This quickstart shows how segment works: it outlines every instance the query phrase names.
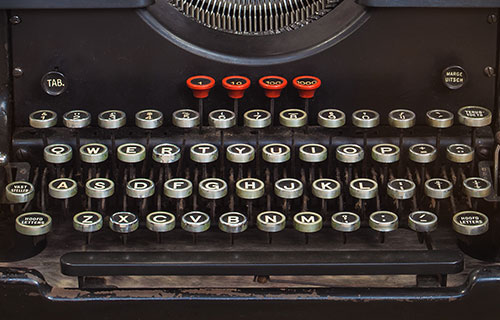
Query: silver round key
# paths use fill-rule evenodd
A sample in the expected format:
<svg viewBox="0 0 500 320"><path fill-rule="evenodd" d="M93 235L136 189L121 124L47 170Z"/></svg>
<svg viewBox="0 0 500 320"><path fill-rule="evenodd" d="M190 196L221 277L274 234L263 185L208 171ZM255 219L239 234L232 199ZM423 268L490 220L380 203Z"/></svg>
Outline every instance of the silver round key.
<svg viewBox="0 0 500 320"><path fill-rule="evenodd" d="M407 129L413 127L416 123L416 116L414 112L410 110L404 109L397 109L391 111L388 116L388 122L390 126L400 129Z"/></svg>
<svg viewBox="0 0 500 320"><path fill-rule="evenodd" d="M193 186L190 180L179 178L174 178L167 180L164 184L164 193L167 197L177 199L181 199L186 198L192 195Z"/></svg>
<svg viewBox="0 0 500 320"><path fill-rule="evenodd" d="M162 112L157 110L152 109L148 109L146 110L142 110L136 113L135 116L135 123L137 127L144 129L154 129L158 128L162 126L164 117Z"/></svg>
<svg viewBox="0 0 500 320"><path fill-rule="evenodd" d="M361 225L360 218L357 214L350 212L339 212L332 215L331 220L331 225L334 230L342 232L353 232L359 229Z"/></svg>
<svg viewBox="0 0 500 320"><path fill-rule="evenodd" d="M115 186L114 182L112 180L105 178L93 178L95 179L88 180L85 185L85 191L87 196L91 198L102 199L110 197L114 194Z"/></svg>
<svg viewBox="0 0 500 320"><path fill-rule="evenodd" d="M436 214L426 211L416 211L411 213L408 217L408 225L410 229L416 232L431 232L437 229L438 223L438 218Z"/></svg>
<svg viewBox="0 0 500 320"><path fill-rule="evenodd" d="M322 216L317 213L313 212L301 212L294 215L293 220L293 225L296 230L303 233L312 233L317 232L321 230L323 224L323 220Z"/></svg>
<svg viewBox="0 0 500 320"><path fill-rule="evenodd" d="M209 125L218 129L227 129L232 127L236 125L236 116L234 112L229 110L218 109L220 110L215 110L209 113L208 118Z"/></svg>
<svg viewBox="0 0 500 320"><path fill-rule="evenodd" d="M77 194L77 183L73 179L65 178L60 178L53 180L49 183L48 187L48 191L50 196L56 199L69 199Z"/></svg>
<svg viewBox="0 0 500 320"><path fill-rule="evenodd" d="M475 198L485 198L490 195L492 191L492 187L491 183L487 180L482 178L476 177L469 177L463 181L463 185L465 194L470 197Z"/></svg>
<svg viewBox="0 0 500 320"><path fill-rule="evenodd" d="M333 179L322 178L314 181L312 185L312 194L317 197L321 199L334 199L340 196L341 192L341 187L340 183Z"/></svg>
<svg viewBox="0 0 500 320"><path fill-rule="evenodd" d="M174 214L168 212L162 211L157 211L151 213L147 215L146 220L146 226L150 231L157 232L167 232L173 230L175 227L175 223L176 219Z"/></svg>
<svg viewBox="0 0 500 320"><path fill-rule="evenodd" d="M262 159L267 162L272 163L278 164L279 163L283 163L289 160L291 155L291 153L290 149L287 145L274 143L273 144L269 144L264 146L262 149Z"/></svg>
<svg viewBox="0 0 500 320"><path fill-rule="evenodd" d="M492 114L490 110L484 107L480 106L466 106L459 109L458 113L458 117L459 123L469 127L484 127L490 125L492 121Z"/></svg>
<svg viewBox="0 0 500 320"><path fill-rule="evenodd" d="M350 163L357 163L363 160L364 158L364 151L362 147L358 145L354 144L343 144L345 145L340 145L336 150L336 159L341 162L349 164Z"/></svg>
<svg viewBox="0 0 500 320"><path fill-rule="evenodd" d="M174 163L178 161L181 157L181 149L177 146L173 144L165 143L155 146L153 149L152 157L155 162L165 164Z"/></svg>
<svg viewBox="0 0 500 320"><path fill-rule="evenodd" d="M371 199L376 197L378 193L378 186L377 182L371 179L365 178L359 178L350 182L349 188L349 192L351 196L355 198L364 200Z"/></svg>
<svg viewBox="0 0 500 320"><path fill-rule="evenodd" d="M26 203L30 201L34 198L35 194L35 187L31 183L23 181L15 181L8 184L5 188L6 193L5 194L8 201L13 204L18 203Z"/></svg>
<svg viewBox="0 0 500 320"><path fill-rule="evenodd" d="M231 144L226 149L226 157L230 162L243 164L248 163L254 160L255 156L255 151L254 147L248 144Z"/></svg>
<svg viewBox="0 0 500 320"><path fill-rule="evenodd" d="M75 129L84 128L90 125L91 121L91 115L89 112L82 110L71 110L73 111L66 112L63 116L63 123L67 128L71 128Z"/></svg>
<svg viewBox="0 0 500 320"><path fill-rule="evenodd" d="M474 211L463 211L455 214L452 219L452 226L454 231L463 235L470 236L474 236L483 234L487 232L489 228L489 221L488 217L484 214L480 212Z"/></svg>
<svg viewBox="0 0 500 320"><path fill-rule="evenodd" d="M181 219L181 226L183 230L193 233L200 233L206 231L210 228L210 217L206 213L199 211L192 211L183 215Z"/></svg>
<svg viewBox="0 0 500 320"><path fill-rule="evenodd" d="M472 147L468 145L462 144L452 144L447 147L446 151L446 155L447 159L453 162L458 163L469 163L473 161L474 157L474 151Z"/></svg>
<svg viewBox="0 0 500 320"><path fill-rule="evenodd" d="M449 181L445 179L439 178L433 178L426 181L425 180L424 191L427 196L434 199L445 199L450 197L452 193L453 188L453 184Z"/></svg>
<svg viewBox="0 0 500 320"><path fill-rule="evenodd" d="M424 164L430 163L436 160L437 156L437 149L433 146L429 144L416 144L409 147L409 159L417 163Z"/></svg>
<svg viewBox="0 0 500 320"><path fill-rule="evenodd" d="M400 158L400 149L398 146L391 144L378 144L372 147L372 158L377 162L386 164L398 162Z"/></svg>
<svg viewBox="0 0 500 320"><path fill-rule="evenodd" d="M299 157L302 161L306 162L313 163L321 162L326 160L328 155L328 151L326 147L320 144L306 144L299 147Z"/></svg>
<svg viewBox="0 0 500 320"><path fill-rule="evenodd" d="M102 228L103 224L103 220L102 215L96 212L90 211L84 211L76 214L73 218L73 226L75 230L86 233L90 233L98 231Z"/></svg>
<svg viewBox="0 0 500 320"><path fill-rule="evenodd" d="M244 113L244 126L249 127L247 128L258 129L265 128L271 125L272 121L271 114L269 111L258 109L254 109L256 110L250 110Z"/></svg>
<svg viewBox="0 0 500 320"><path fill-rule="evenodd" d="M259 213L256 220L257 222L257 228L262 231L272 233L281 231L285 229L286 223L286 216L280 212L274 211L267 211Z"/></svg>
<svg viewBox="0 0 500 320"><path fill-rule="evenodd" d="M436 109L435 110L431 110L426 113L426 121L429 126L434 128L443 129L448 128L452 126L454 122L454 114L451 112L446 110Z"/></svg>
<svg viewBox="0 0 500 320"><path fill-rule="evenodd" d="M103 112L101 112L98 116L98 126L105 129L117 129L122 127L126 125L127 120L126 119L126 113L120 110L107 110Z"/></svg>
<svg viewBox="0 0 500 320"><path fill-rule="evenodd" d="M52 144L44 147L44 160L49 163L56 164L62 164L71 161L72 157L72 149L70 145L64 144Z"/></svg>
<svg viewBox="0 0 500 320"><path fill-rule="evenodd" d="M216 146L212 144L206 143L201 143L199 144L193 145L190 149L190 159L195 162L200 163L210 163L216 161L218 158L218 150Z"/></svg>
<svg viewBox="0 0 500 320"><path fill-rule="evenodd" d="M131 233L137 230L139 226L139 221L138 216L130 212L123 211L121 212L117 212L111 215L109 222L109 226L111 230L117 233L124 234Z"/></svg>
<svg viewBox="0 0 500 320"><path fill-rule="evenodd" d="M120 161L127 163L138 163L144 160L146 155L146 149L143 145L136 143L127 143L120 145L117 149L117 156Z"/></svg>
<svg viewBox="0 0 500 320"><path fill-rule="evenodd" d="M49 110L39 110L34 112L29 115L29 123L31 127L38 129L43 129L50 128L56 125L57 123L57 113L53 111Z"/></svg>
<svg viewBox="0 0 500 320"><path fill-rule="evenodd" d="M296 179L292 178L284 178L275 182L274 187L274 191L277 196L284 199L293 199L301 197L303 194L303 186L302 182Z"/></svg>
<svg viewBox="0 0 500 320"><path fill-rule="evenodd" d="M227 195L227 184L224 180L217 178L208 178L201 181L198 186L199 187L198 192L200 196L206 199L221 199Z"/></svg>
<svg viewBox="0 0 500 320"><path fill-rule="evenodd" d="M155 186L154 182L148 179L144 178L139 178L131 180L127 183L126 190L126 195L132 198L141 199L148 198L154 195L155 191Z"/></svg>
<svg viewBox="0 0 500 320"><path fill-rule="evenodd" d="M44 235L48 233L52 230L52 221L51 217L47 214L39 212L28 212L20 215L16 218L15 227L16 231L21 234L27 236L40 236Z"/></svg>
<svg viewBox="0 0 500 320"><path fill-rule="evenodd" d="M97 163L101 163L107 160L109 154L107 146L99 143L89 143L91 144L86 144L80 147L80 158L83 162L93 164Z"/></svg>
<svg viewBox="0 0 500 320"><path fill-rule="evenodd" d="M415 183L413 181L406 179L394 179L389 181L387 185L387 194L393 199L400 200L404 200L412 198L415 195L416 187Z"/></svg>
<svg viewBox="0 0 500 320"><path fill-rule="evenodd" d="M230 212L222 214L219 218L219 222L218 223L219 227L223 232L235 234L236 233L240 233L246 230L248 226L248 221L245 215L238 212Z"/></svg>
<svg viewBox="0 0 500 320"><path fill-rule="evenodd" d="M194 128L199 126L200 124L200 116L198 112L190 109L182 109L174 112L172 116L172 122L174 126L181 128Z"/></svg>
<svg viewBox="0 0 500 320"><path fill-rule="evenodd" d="M370 129L368 128L373 128L378 126L380 122L380 117L379 113L373 110L363 109L355 111L352 115L352 121L353 125L359 128Z"/></svg>
<svg viewBox="0 0 500 320"><path fill-rule="evenodd" d="M261 198L265 192L265 187L264 182L258 179L252 178L244 178L236 182L236 192L237 196L243 199L249 200Z"/></svg>
<svg viewBox="0 0 500 320"><path fill-rule="evenodd" d="M286 127L293 128L298 128L307 125L307 123L308 117L306 112L300 109L288 109L280 112L279 116L279 120L280 124Z"/></svg>
<svg viewBox="0 0 500 320"><path fill-rule="evenodd" d="M327 128L339 128L345 125L346 121L346 118L345 113L339 110L335 109L324 109L319 112L318 115L317 121L320 126Z"/></svg>
<svg viewBox="0 0 500 320"><path fill-rule="evenodd" d="M371 214L369 218L369 226L374 230L380 232L390 232L396 230L398 227L398 216L392 212L388 211L376 211Z"/></svg>

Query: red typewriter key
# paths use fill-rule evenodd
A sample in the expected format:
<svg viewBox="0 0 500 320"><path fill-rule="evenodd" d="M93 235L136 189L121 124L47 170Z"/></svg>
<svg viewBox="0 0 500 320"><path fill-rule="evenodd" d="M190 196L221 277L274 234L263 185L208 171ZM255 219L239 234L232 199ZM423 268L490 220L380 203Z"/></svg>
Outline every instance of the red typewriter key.
<svg viewBox="0 0 500 320"><path fill-rule="evenodd" d="M265 94L270 100L270 107L271 119L274 119L274 99L279 98L283 89L287 86L287 81L285 78L278 76L266 76L259 79L259 83L261 87L265 90Z"/></svg>
<svg viewBox="0 0 500 320"><path fill-rule="evenodd" d="M233 111L236 115L236 119L238 120L238 99L241 99L244 95L245 90L249 88L251 82L249 78L242 76L234 75L236 76L230 76L223 78L222 83L223 87L227 89L228 96L234 100L233 105Z"/></svg>
<svg viewBox="0 0 500 320"><path fill-rule="evenodd" d="M187 86L191 89L194 97L198 99L198 110L200 117L200 121L199 128L201 133L203 122L203 99L208 97L211 88L213 88L215 84L214 78L208 76L202 75L196 75L198 76L193 76L187 79L186 82Z"/></svg>
<svg viewBox="0 0 500 320"><path fill-rule="evenodd" d="M321 86L321 80L314 76L299 76L294 78L292 82L294 87L298 90L299 96L304 99L304 110L308 114L309 104L309 99L313 98L317 89Z"/></svg>

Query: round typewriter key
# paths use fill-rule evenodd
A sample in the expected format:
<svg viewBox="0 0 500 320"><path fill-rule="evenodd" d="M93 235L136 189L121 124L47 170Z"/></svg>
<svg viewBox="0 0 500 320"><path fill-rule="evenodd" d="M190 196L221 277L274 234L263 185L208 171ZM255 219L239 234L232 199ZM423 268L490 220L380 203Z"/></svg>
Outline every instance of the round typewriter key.
<svg viewBox="0 0 500 320"><path fill-rule="evenodd" d="M417 211L411 213L408 218L408 225L410 229L416 232L431 232L437 229L438 223L438 216L433 213L426 211Z"/></svg>
<svg viewBox="0 0 500 320"><path fill-rule="evenodd" d="M101 112L98 116L98 126L105 129L117 129L123 127L126 123L126 113L120 110L106 110L108 111Z"/></svg>
<svg viewBox="0 0 500 320"><path fill-rule="evenodd" d="M415 194L416 186L414 182L410 180L406 179L395 179L390 181L387 185L387 194L393 199L400 200L404 200L412 198Z"/></svg>
<svg viewBox="0 0 500 320"><path fill-rule="evenodd" d="M230 161L234 163L247 163L253 161L255 157L255 150L253 146L246 144L233 144L229 146L228 146L226 150L226 158Z"/></svg>
<svg viewBox="0 0 500 320"><path fill-rule="evenodd" d="M111 197L114 193L115 186L113 181L109 179L103 178L93 178L95 179L88 180L85 185L85 191L87 196L91 198L101 199Z"/></svg>
<svg viewBox="0 0 500 320"><path fill-rule="evenodd" d="M46 162L54 164L60 164L68 162L72 159L72 149L70 145L64 144L52 144L44 147L44 158Z"/></svg>
<svg viewBox="0 0 500 320"><path fill-rule="evenodd" d="M226 77L222 80L222 84L225 89L227 89L228 96L231 98L236 99L241 99L244 95L245 90L250 86L251 82L249 78L243 76L235 75L234 76L230 76Z"/></svg>
<svg viewBox="0 0 500 320"><path fill-rule="evenodd" d="M199 184L199 195L206 199L219 199L225 197L227 194L227 184L224 180L216 178L209 178L202 180Z"/></svg>
<svg viewBox="0 0 500 320"><path fill-rule="evenodd" d="M337 146L336 153L336 159L344 163L357 163L363 160L364 158L364 152L362 147L358 145L354 144L345 144L338 147Z"/></svg>
<svg viewBox="0 0 500 320"><path fill-rule="evenodd" d="M53 180L49 183L48 187L49 195L56 199L69 199L77 194L77 184L74 180L67 178L61 178Z"/></svg>
<svg viewBox="0 0 500 320"><path fill-rule="evenodd" d="M208 119L209 125L214 127L218 129L227 129L232 127L236 125L236 116L234 112L228 110L224 110L220 109L221 110L215 110L209 113Z"/></svg>
<svg viewBox="0 0 500 320"><path fill-rule="evenodd" d="M5 188L6 194L6 199L11 203L26 203L30 201L34 198L35 192L35 188L31 183L22 181L16 181L9 184Z"/></svg>
<svg viewBox="0 0 500 320"><path fill-rule="evenodd" d="M125 212L117 212L111 215L109 222L109 226L112 231L123 234L131 233L137 230L139 226L139 220L137 216L133 213L123 211Z"/></svg>
<svg viewBox="0 0 500 320"><path fill-rule="evenodd" d="M339 110L335 109L324 109L326 110L322 110L318 113L318 117L317 120L319 125L326 128L339 128L345 125L346 119L345 113Z"/></svg>
<svg viewBox="0 0 500 320"><path fill-rule="evenodd" d="M358 110L353 113L352 116L352 121L353 125L359 128L364 128L366 129L373 128L379 125L380 121L380 117L378 113L376 111L372 110L362 109L363 110Z"/></svg>
<svg viewBox="0 0 500 320"><path fill-rule="evenodd" d="M238 180L236 184L236 192L237 196L243 199L251 200L253 199L257 199L263 196L265 192L265 187L264 182L258 179L252 178L243 178L245 179Z"/></svg>
<svg viewBox="0 0 500 320"><path fill-rule="evenodd" d="M480 106L466 106L459 109L458 114L458 119L460 123L466 126L471 127L482 127L490 125L492 121L492 114L490 110L484 107Z"/></svg>
<svg viewBox="0 0 500 320"><path fill-rule="evenodd" d="M321 199L334 199L340 196L341 191L341 187L340 183L333 179L321 178L323 179L318 179L313 182L312 187L312 194L317 197Z"/></svg>
<svg viewBox="0 0 500 320"><path fill-rule="evenodd" d="M391 144L377 144L379 145L375 145L372 149L372 158L379 163L384 163L386 164L398 162L400 158L400 149L398 146Z"/></svg>
<svg viewBox="0 0 500 320"><path fill-rule="evenodd" d="M260 78L259 81L259 85L264 89L266 97L270 98L271 99L279 98L282 90L287 86L287 81L285 78L278 76L270 75L272 76L265 76Z"/></svg>
<svg viewBox="0 0 500 320"><path fill-rule="evenodd" d="M146 110L142 110L136 113L135 116L135 123L137 127L144 129L155 129L159 127L163 124L163 113L157 110L152 109L148 109Z"/></svg>
<svg viewBox="0 0 500 320"><path fill-rule="evenodd" d="M302 145L299 149L299 158L303 161L311 163L321 162L327 159L328 152L326 147L320 144L305 144L307 145Z"/></svg>
<svg viewBox="0 0 500 320"><path fill-rule="evenodd" d="M257 217L257 228L262 231L270 233L278 232L284 230L286 223L286 216L280 212L274 211L266 211L261 213Z"/></svg>
<svg viewBox="0 0 500 320"><path fill-rule="evenodd" d="M277 196L284 199L294 199L302 196L303 192L303 186L302 182L296 179L292 178L284 178L275 182L274 187L274 191Z"/></svg>
<svg viewBox="0 0 500 320"><path fill-rule="evenodd" d="M202 144L197 144L192 146L190 149L190 157L192 161L199 163L210 163L216 161L218 158L218 150L216 146L212 144L206 143L200 143Z"/></svg>
<svg viewBox="0 0 500 320"><path fill-rule="evenodd" d="M80 147L80 158L83 162L92 164L104 162L108 157L108 149L105 145L97 143L89 143L91 144L86 144Z"/></svg>
<svg viewBox="0 0 500 320"><path fill-rule="evenodd" d="M193 128L199 126L201 122L200 115L197 111L192 110L188 109L182 109L174 112L172 116L172 122L174 126L181 128Z"/></svg>
<svg viewBox="0 0 500 320"><path fill-rule="evenodd" d="M15 228L17 232L23 235L30 236L39 236L44 235L50 232L52 228L52 221L51 217L47 214L39 212L30 212L19 215L16 219Z"/></svg>
<svg viewBox="0 0 500 320"><path fill-rule="evenodd" d="M300 232L307 233L312 233L320 231L322 227L323 223L323 218L318 213L312 212L301 212L294 215L293 220L293 225L296 230Z"/></svg>
<svg viewBox="0 0 500 320"><path fill-rule="evenodd" d="M73 226L75 230L86 233L90 233L98 231L102 228L103 224L103 219L100 213L90 211L85 211L76 214L73 218Z"/></svg>
<svg viewBox="0 0 500 320"><path fill-rule="evenodd" d="M247 229L248 223L246 216L238 212L229 212L221 215L218 224L221 231L228 233L241 233Z"/></svg>
<svg viewBox="0 0 500 320"><path fill-rule="evenodd" d="M187 86L191 89L194 97L199 99L203 99L208 97L210 89L214 87L215 83L215 80L211 77L203 75L198 75L188 78L186 81Z"/></svg>
<svg viewBox="0 0 500 320"><path fill-rule="evenodd" d="M388 232L396 230L398 227L398 216L392 212L388 211L376 211L370 215L369 220L369 226L374 230L380 232Z"/></svg>
<svg viewBox="0 0 500 320"><path fill-rule="evenodd" d="M450 181L440 178L433 178L425 181L425 194L429 197L436 199L445 199L451 196L453 187L453 185Z"/></svg>
<svg viewBox="0 0 500 320"><path fill-rule="evenodd" d="M210 228L210 217L205 213L198 211L192 211L183 215L181 221L181 226L183 230L193 233L200 233L205 231Z"/></svg>
<svg viewBox="0 0 500 320"><path fill-rule="evenodd" d="M175 216L171 213L163 211L157 211L151 213L147 215L146 220L146 227L151 231L160 233L163 232L167 232L173 230L175 227Z"/></svg>
<svg viewBox="0 0 500 320"><path fill-rule="evenodd" d="M436 160L437 156L437 151L435 147L431 145L427 144L414 144L416 145L412 145L409 149L409 159L417 163L424 164L430 163Z"/></svg>
<svg viewBox="0 0 500 320"><path fill-rule="evenodd" d="M126 193L129 197L141 199L150 197L154 194L155 190L155 186L154 182L148 179L142 178L138 178L132 180L127 183L126 189Z"/></svg>
<svg viewBox="0 0 500 320"><path fill-rule="evenodd" d="M180 159L181 155L181 151L179 147L173 144L166 143L155 146L153 149L153 153L152 156L154 161L165 164L177 162Z"/></svg>
<svg viewBox="0 0 500 320"><path fill-rule="evenodd" d="M120 145L117 149L117 155L119 160L126 163L136 163L140 162L144 160L146 155L146 149L143 145L136 143L128 143Z"/></svg>
<svg viewBox="0 0 500 320"><path fill-rule="evenodd" d="M315 92L321 85L321 80L318 78L314 76L305 75L303 76L299 76L294 78L292 82L294 87L297 89L301 98L308 99L313 98L315 94Z"/></svg>
<svg viewBox="0 0 500 320"><path fill-rule="evenodd" d="M468 236L474 236L483 234L487 232L489 228L489 222L488 218L485 214L475 211L463 211L454 215L452 220L453 224L453 228L457 233Z"/></svg>
<svg viewBox="0 0 500 320"><path fill-rule="evenodd" d="M491 183L487 180L482 178L476 177L471 177L463 180L464 191L467 196L474 198L485 198L490 195L492 191L492 187Z"/></svg>
<svg viewBox="0 0 500 320"><path fill-rule="evenodd" d="M352 197L359 199L363 199L363 200L375 198L378 193L378 186L377 182L371 179L363 178L359 178L350 182L349 188L349 192Z"/></svg>
<svg viewBox="0 0 500 320"><path fill-rule="evenodd" d="M90 125L91 121L91 115L89 112L82 110L75 110L67 112L63 115L63 124L68 128L73 128L75 129L80 128L84 128Z"/></svg>
<svg viewBox="0 0 500 320"><path fill-rule="evenodd" d="M283 163L289 160L291 155L290 149L287 145L274 143L272 144L265 145L262 149L262 157L264 161L271 163Z"/></svg>
<svg viewBox="0 0 500 320"><path fill-rule="evenodd" d="M431 110L426 113L426 121L428 125L434 128L441 129L448 128L452 126L454 122L454 115L450 111L437 109L435 110Z"/></svg>
<svg viewBox="0 0 500 320"><path fill-rule="evenodd" d="M334 230L342 232L353 232L359 229L361 225L360 218L357 214L350 212L339 212L332 215L331 220L331 225Z"/></svg>
<svg viewBox="0 0 500 320"><path fill-rule="evenodd" d="M176 178L168 180L164 183L164 193L168 198L182 199L191 196L193 187L191 181L181 178Z"/></svg>
<svg viewBox="0 0 500 320"><path fill-rule="evenodd" d="M307 114L305 111L298 109L288 109L280 112L279 116L279 120L280 124L286 127L293 128L297 128L305 126L307 123Z"/></svg>
<svg viewBox="0 0 500 320"><path fill-rule="evenodd" d="M414 126L416 122L416 116L414 112L410 110L402 109L397 109L391 111L388 116L388 121L390 126L401 129L406 129L410 128Z"/></svg>
<svg viewBox="0 0 500 320"><path fill-rule="evenodd" d="M473 161L474 159L474 150L469 145L461 144L452 144L447 147L446 151L446 155L447 159L455 163L468 163Z"/></svg>
<svg viewBox="0 0 500 320"><path fill-rule="evenodd" d="M244 125L247 127L254 129L258 129L265 128L271 125L272 121L271 113L269 111L258 109L254 109L256 110L250 110L244 113Z"/></svg>
<svg viewBox="0 0 500 320"><path fill-rule="evenodd" d="M53 111L49 110L39 110L34 112L29 115L29 123L31 127L38 129L43 129L50 128L56 125L57 123L57 115L58 114Z"/></svg>

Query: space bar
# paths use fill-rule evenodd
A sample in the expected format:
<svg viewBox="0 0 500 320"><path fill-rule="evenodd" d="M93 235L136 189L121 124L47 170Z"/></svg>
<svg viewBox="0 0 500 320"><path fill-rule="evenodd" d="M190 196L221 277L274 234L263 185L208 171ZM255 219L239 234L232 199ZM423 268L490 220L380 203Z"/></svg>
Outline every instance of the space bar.
<svg viewBox="0 0 500 320"><path fill-rule="evenodd" d="M461 272L464 266L464 257L459 251L436 251L305 251L285 252L281 251L265 252L252 251L238 252L233 251L229 252L215 251L205 252L72 252L63 255L60 260L62 274L73 276L162 275L362 275L421 274L453 274Z"/></svg>

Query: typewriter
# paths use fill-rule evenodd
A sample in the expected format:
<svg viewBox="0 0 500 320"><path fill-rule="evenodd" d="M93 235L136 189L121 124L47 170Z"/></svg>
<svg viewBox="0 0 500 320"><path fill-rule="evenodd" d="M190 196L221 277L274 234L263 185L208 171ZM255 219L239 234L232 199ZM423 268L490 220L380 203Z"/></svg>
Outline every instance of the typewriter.
<svg viewBox="0 0 500 320"><path fill-rule="evenodd" d="M500 266L498 87L498 22L500 1L494 0L258 0L1 0L0 9L0 308L3 319L51 318L162 319L348 318L403 319L471 318L494 319L499 314Z"/></svg>

